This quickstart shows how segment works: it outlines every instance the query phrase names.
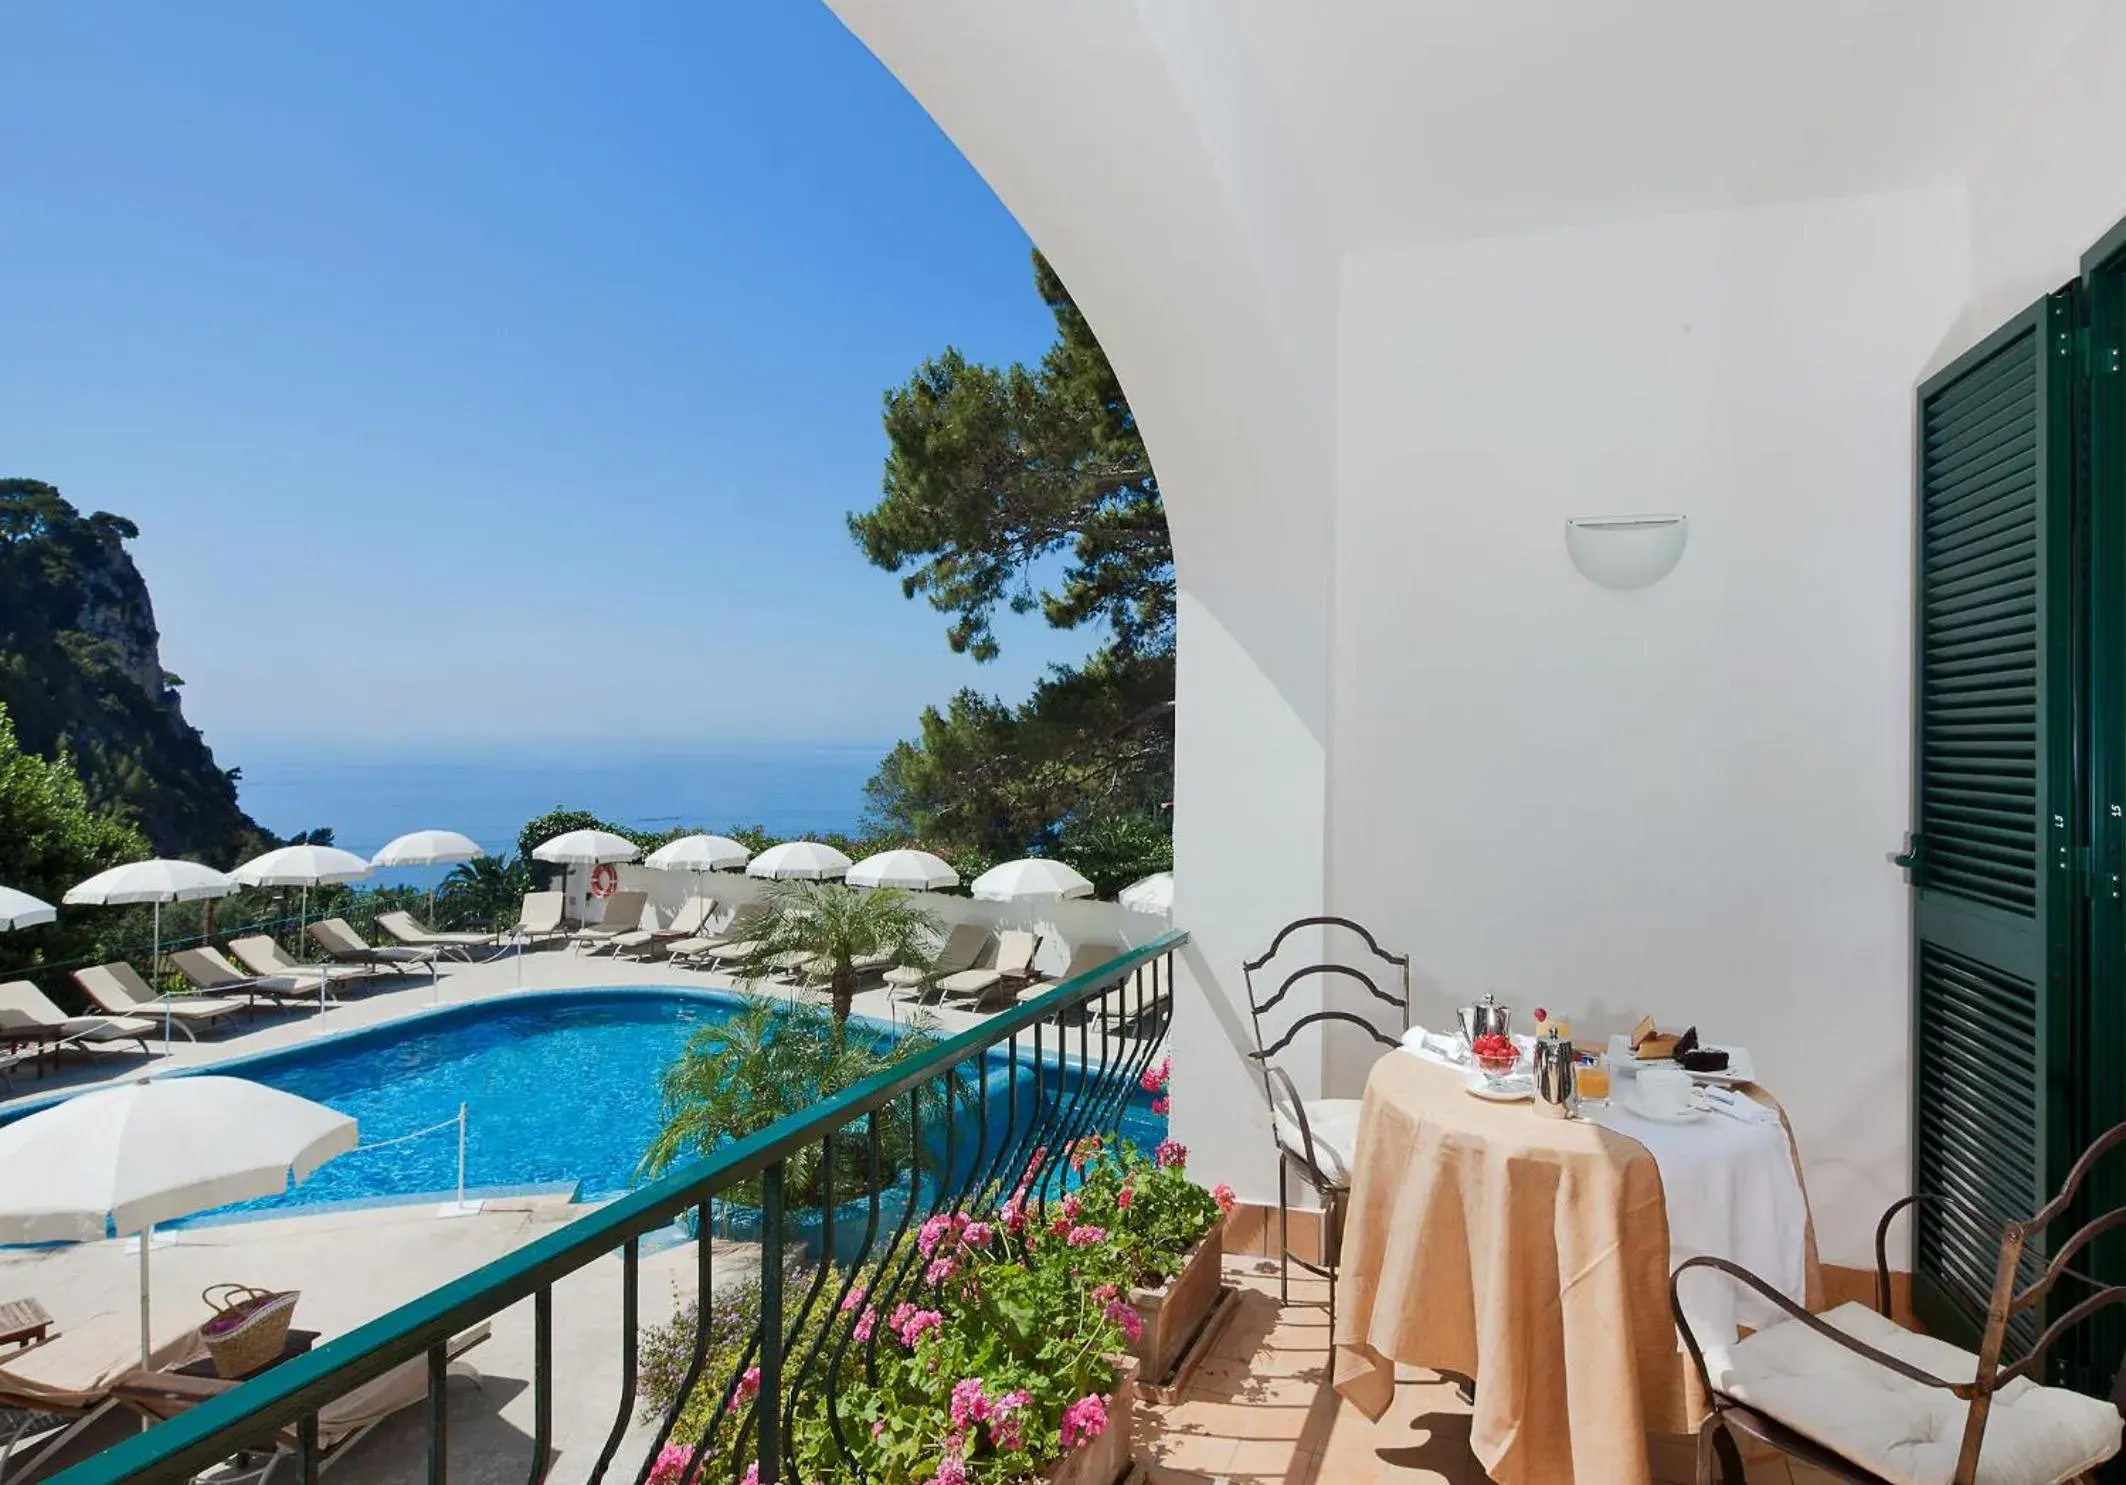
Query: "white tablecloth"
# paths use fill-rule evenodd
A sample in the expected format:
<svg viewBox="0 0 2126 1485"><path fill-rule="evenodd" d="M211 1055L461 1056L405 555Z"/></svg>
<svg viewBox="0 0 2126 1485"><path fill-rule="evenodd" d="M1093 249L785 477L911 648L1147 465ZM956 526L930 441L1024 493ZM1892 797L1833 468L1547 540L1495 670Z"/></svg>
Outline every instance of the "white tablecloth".
<svg viewBox="0 0 2126 1485"><path fill-rule="evenodd" d="M1787 1129L1773 1110L1736 1095L1747 1106L1743 1119L1712 1112L1691 1123L1669 1123L1644 1118L1623 1105L1622 1096L1633 1088L1630 1072L1613 1076L1614 1099L1604 1107L1583 1107L1581 1116L1641 1144L1653 1156L1660 1174L1670 1237L1671 1271L1688 1258L1702 1255L1728 1259L1758 1276L1798 1305L1806 1303L1807 1210ZM1698 1271L1684 1279L1680 1293L1691 1328L1705 1347L1732 1344L1739 1324L1761 1329L1779 1316L1769 1303L1724 1275ZM1425 1059L1458 1066L1459 1038L1414 1029L1404 1038L1404 1049Z"/></svg>

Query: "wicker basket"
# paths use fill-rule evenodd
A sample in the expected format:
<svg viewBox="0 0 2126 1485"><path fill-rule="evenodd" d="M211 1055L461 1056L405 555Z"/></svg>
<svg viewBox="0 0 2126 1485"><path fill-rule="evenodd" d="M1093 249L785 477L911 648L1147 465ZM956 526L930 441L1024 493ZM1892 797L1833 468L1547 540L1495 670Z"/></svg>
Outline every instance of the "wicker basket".
<svg viewBox="0 0 2126 1485"><path fill-rule="evenodd" d="M300 1291L268 1291L238 1283L213 1284L202 1292L202 1299L215 1314L201 1328L201 1336L219 1376L237 1380L261 1369L278 1357L284 1346Z"/></svg>

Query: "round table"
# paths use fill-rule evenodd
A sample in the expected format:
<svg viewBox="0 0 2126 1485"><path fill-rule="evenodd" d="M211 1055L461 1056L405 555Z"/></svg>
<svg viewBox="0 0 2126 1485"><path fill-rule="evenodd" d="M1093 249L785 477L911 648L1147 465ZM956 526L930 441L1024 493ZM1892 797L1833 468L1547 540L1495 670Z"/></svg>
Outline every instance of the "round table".
<svg viewBox="0 0 2126 1485"><path fill-rule="evenodd" d="M1669 1224L1659 1166L1644 1144L1589 1121L1544 1118L1527 1103L1492 1103L1467 1094L1464 1071L1401 1050L1380 1058L1369 1077L1361 1112L1339 1271L1334 1386L1347 1400L1377 1420L1392 1402L1395 1362L1453 1372L1475 1379L1471 1450L1497 1485L1649 1485L1648 1433L1690 1434L1705 1414L1704 1402L1671 1318L1667 1285L1672 1263ZM1810 1306L1821 1305L1812 1229L1805 1228L1805 1279Z"/></svg>

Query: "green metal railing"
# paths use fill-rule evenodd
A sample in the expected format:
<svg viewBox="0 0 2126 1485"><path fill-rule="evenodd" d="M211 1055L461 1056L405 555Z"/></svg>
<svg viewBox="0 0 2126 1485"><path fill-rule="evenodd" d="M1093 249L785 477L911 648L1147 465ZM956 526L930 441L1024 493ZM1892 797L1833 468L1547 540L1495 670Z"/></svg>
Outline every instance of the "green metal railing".
<svg viewBox="0 0 2126 1485"><path fill-rule="evenodd" d="M554 1381L553 1285L611 1253L622 1261L620 1393L613 1422L589 1478L596 1485L613 1470L635 1413L640 1335L639 1264L643 1240L692 1212L698 1292L690 1367L653 1440L621 1476L644 1482L696 1389L721 1387L715 1425L688 1446L687 1483L738 1479L750 1463L762 1485L785 1479L785 1440L801 1393L831 1394L843 1367L868 1364L843 1305L863 1269L872 1276L868 1299L883 1313L913 1287L917 1229L928 1215L960 1210L998 1188L1026 1187L1033 1204L1061 1196L1065 1164L1042 1156L1088 1134L1114 1135L1171 1025L1173 954L1188 938L1177 930L1134 949L838 1094L638 1190L456 1280L62 1472L52 1485L179 1481L246 1450L290 1453L297 1481L314 1482L324 1462L318 1412L360 1385L425 1358L428 1381L426 1479L440 1485L448 1478L448 1348L453 1336L527 1299L533 1303L533 1433L525 1478L538 1485L551 1467ZM705 1376L712 1293L714 1202L759 1179L760 1318L750 1343L722 1378ZM878 1173L882 1119L906 1117L917 1157L889 1190L878 1180L837 1206L830 1141L862 1140ZM828 1188L815 1208L796 1211L784 1178L792 1159L821 1147ZM786 1265L813 1243L821 1256L815 1267L786 1284ZM746 1368L758 1366L759 1386L749 1405L731 1410ZM853 1242L836 1224L862 1221ZM862 1475L847 1451L845 1479Z"/></svg>

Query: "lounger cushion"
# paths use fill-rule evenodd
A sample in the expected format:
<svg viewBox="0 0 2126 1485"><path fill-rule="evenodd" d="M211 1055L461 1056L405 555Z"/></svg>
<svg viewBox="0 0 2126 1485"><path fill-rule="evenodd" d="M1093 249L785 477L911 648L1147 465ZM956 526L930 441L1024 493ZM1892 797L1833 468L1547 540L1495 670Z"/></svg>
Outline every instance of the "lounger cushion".
<svg viewBox="0 0 2126 1485"><path fill-rule="evenodd" d="M946 994L955 996L979 994L999 984L1004 976L996 969L970 969L946 976L937 981L937 987Z"/></svg>
<svg viewBox="0 0 2126 1485"><path fill-rule="evenodd" d="M1754 1334L1731 1348L1707 1352L1708 1371L1717 1389L1897 1485L1948 1485L1954 1473L1968 1406L1946 1391L1914 1383L1789 1320ZM1984 1433L1977 1475L1978 1485L2020 1485L2071 1480L2118 1453L2122 1419L2112 1402L2018 1378L1996 1392ZM1848 1302L1820 1317L1855 1339L1945 1380L1968 1380L1975 1374L1976 1356L1943 1341L1909 1332L1861 1303Z"/></svg>
<svg viewBox="0 0 2126 1485"><path fill-rule="evenodd" d="M1303 1104L1307 1130L1312 1136L1313 1159L1323 1174L1339 1184L1348 1184L1356 1143L1360 1101L1355 1099L1318 1099ZM1274 1114L1278 1142L1296 1159L1305 1161L1308 1147L1299 1123L1281 1108Z"/></svg>

